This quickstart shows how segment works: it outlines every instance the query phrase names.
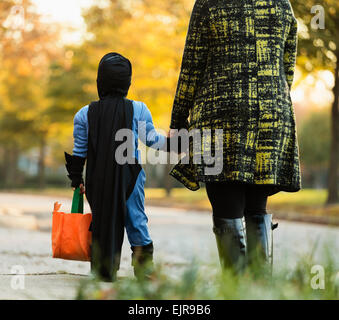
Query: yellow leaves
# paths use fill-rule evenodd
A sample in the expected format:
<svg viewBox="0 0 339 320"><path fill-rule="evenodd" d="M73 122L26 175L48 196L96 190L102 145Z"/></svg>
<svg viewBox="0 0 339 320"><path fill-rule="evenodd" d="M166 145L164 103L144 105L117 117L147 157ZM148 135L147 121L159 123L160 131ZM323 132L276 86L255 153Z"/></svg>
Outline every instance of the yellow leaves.
<svg viewBox="0 0 339 320"><path fill-rule="evenodd" d="M23 1L22 6L25 12L25 26L19 30L15 29L0 30L0 63L1 67L0 72L0 106L2 111L0 114L0 122L3 126L2 134L12 137L16 136L22 139L22 143L27 140L29 135L32 134L32 130L41 130L42 127L48 127L48 119L44 114L47 108L49 102L46 97L46 83L50 61L56 55L57 24L54 23L52 29L48 24L40 22L40 16L34 11L29 9L31 4L30 1ZM14 4L8 1L6 6L2 1L0 4L0 24L2 24L4 18L9 12ZM10 125L7 124L10 118Z"/></svg>
<svg viewBox="0 0 339 320"><path fill-rule="evenodd" d="M16 68L18 70L16 70L19 76L27 76L31 73L32 69L32 64L28 61L25 59L21 59L23 60L19 60L17 65Z"/></svg>
<svg viewBox="0 0 339 320"><path fill-rule="evenodd" d="M95 85L97 64L102 56L109 51L119 52L131 60L133 67L133 75L129 98L144 101L151 110L156 126L164 128L168 128L170 115L177 84L190 13L187 9L193 6L194 0L170 2L150 1L131 2L131 7L127 5L123 7L131 14L122 14L113 2L107 10L108 16L103 16L96 10L90 10L84 19L89 26L100 17L101 19L100 27L90 29L94 39L84 42L80 49L88 58L83 57L86 71L88 77L93 79ZM95 89L90 85L83 89L90 90Z"/></svg>

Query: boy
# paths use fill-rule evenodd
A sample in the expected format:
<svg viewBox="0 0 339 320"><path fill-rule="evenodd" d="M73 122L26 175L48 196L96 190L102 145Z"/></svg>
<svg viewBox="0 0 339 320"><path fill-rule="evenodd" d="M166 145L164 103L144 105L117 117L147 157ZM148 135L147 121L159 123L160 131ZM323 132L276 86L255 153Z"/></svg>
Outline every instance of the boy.
<svg viewBox="0 0 339 320"><path fill-rule="evenodd" d="M144 103L125 99L131 84L132 67L130 61L117 53L108 53L101 59L98 70L97 87L100 100L84 107L74 116L74 144L73 155L66 154L66 165L73 188L80 187L82 193L85 192L92 211L92 254L91 269L97 273L102 279L114 280L120 263L120 256L125 226L132 251L132 264L137 278L151 275L152 269L144 266L153 266L153 243L148 231L147 222L144 205L145 195L144 196L145 173L140 164L140 155L138 149L138 138L149 147L168 151L169 138L157 133L153 125L151 113ZM127 163L121 164L116 157L118 148L122 145L123 141L116 141L115 136L122 129L130 129L134 137L128 147L133 153L133 159ZM86 158L86 190L83 184L82 173ZM138 137L139 130L146 132L142 136Z"/></svg>

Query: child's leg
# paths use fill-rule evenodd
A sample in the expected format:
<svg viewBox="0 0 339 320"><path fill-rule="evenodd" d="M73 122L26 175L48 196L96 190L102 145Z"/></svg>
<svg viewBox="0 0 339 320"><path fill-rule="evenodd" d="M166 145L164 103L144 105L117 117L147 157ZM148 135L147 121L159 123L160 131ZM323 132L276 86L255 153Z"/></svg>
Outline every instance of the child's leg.
<svg viewBox="0 0 339 320"><path fill-rule="evenodd" d="M139 246L145 246L152 243L149 233L147 223L148 223L148 219L145 213L144 203L145 199L144 189L145 179L145 174L143 170L141 170L136 182L134 189L127 202L127 214L125 218L125 225L129 242L132 247Z"/></svg>
<svg viewBox="0 0 339 320"><path fill-rule="evenodd" d="M130 243L132 251L132 264L134 267L134 273L137 278L143 278L151 275L153 271L153 243L148 231L148 227L147 225L148 219L145 213L144 203L145 197L144 193L145 175L143 169L140 173L133 191L127 202L127 214L125 219L125 223L128 239Z"/></svg>

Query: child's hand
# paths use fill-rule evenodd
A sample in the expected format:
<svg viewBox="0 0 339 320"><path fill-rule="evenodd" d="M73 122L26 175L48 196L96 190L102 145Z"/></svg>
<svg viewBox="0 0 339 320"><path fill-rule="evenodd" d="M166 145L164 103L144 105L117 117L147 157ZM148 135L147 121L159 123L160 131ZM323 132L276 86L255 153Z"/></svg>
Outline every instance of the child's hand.
<svg viewBox="0 0 339 320"><path fill-rule="evenodd" d="M178 130L174 129L170 129L167 136L167 152L174 152L182 156L182 157L186 156L189 152L188 138L187 141L187 146L185 146L186 139L185 138L185 137L180 136ZM175 144L175 148L172 147L171 140L177 140Z"/></svg>
<svg viewBox="0 0 339 320"><path fill-rule="evenodd" d="M172 129L170 129L167 136L170 138L171 138L177 135L178 134L178 130Z"/></svg>
<svg viewBox="0 0 339 320"><path fill-rule="evenodd" d="M82 184L81 183L79 187L80 189L80 194L84 194L85 192L85 186ZM72 188L72 189L74 192L76 188Z"/></svg>

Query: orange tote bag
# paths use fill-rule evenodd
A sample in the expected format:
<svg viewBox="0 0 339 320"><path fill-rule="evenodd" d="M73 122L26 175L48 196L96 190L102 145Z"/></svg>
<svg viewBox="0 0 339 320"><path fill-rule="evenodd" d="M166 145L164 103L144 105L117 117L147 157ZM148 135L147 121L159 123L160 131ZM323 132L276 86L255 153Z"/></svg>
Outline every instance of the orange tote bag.
<svg viewBox="0 0 339 320"><path fill-rule="evenodd" d="M91 257L91 247L92 235L89 230L92 219L92 214L83 214L83 194L80 194L80 190L78 187L74 192L71 213L59 212L61 205L57 201L54 205L52 224L52 248L53 258L57 258L69 260L86 261L90 261Z"/></svg>

